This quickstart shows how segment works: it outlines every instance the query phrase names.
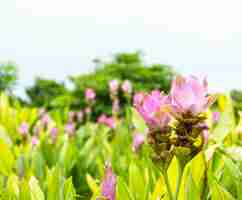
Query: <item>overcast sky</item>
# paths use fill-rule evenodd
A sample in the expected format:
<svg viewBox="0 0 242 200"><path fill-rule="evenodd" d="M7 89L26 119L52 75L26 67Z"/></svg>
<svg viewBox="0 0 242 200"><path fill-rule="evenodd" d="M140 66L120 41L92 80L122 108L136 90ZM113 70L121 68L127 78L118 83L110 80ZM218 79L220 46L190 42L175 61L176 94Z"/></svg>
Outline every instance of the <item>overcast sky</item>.
<svg viewBox="0 0 242 200"><path fill-rule="evenodd" d="M146 0L118 0L34 0L0 0L0 62L13 61L20 67L20 85L17 91L21 94L21 88L31 84L35 76L41 76L61 80L68 75L91 71L93 67L92 59L108 57L118 52L141 50L145 53L145 61L152 63L158 63L170 64L183 74L207 75L213 91L227 90L233 88L242 88L242 22L241 1L227 0L176 0Z"/></svg>

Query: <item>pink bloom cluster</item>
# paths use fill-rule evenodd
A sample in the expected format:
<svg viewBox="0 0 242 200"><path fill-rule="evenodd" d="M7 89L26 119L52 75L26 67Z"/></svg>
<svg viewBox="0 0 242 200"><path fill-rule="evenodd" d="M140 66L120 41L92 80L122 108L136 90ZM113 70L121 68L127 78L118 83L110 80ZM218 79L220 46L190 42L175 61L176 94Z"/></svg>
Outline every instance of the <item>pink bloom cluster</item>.
<svg viewBox="0 0 242 200"><path fill-rule="evenodd" d="M145 140L145 135L140 133L135 133L133 137L133 139L132 148L133 152L137 153L143 144Z"/></svg>
<svg viewBox="0 0 242 200"><path fill-rule="evenodd" d="M170 97L158 91L153 91L149 94L147 94L139 93L134 96L134 105L138 111L144 119L149 127L152 129L162 129L167 126L168 123L170 122L171 118L170 114L167 112L167 108L170 107L171 102Z"/></svg>
<svg viewBox="0 0 242 200"><path fill-rule="evenodd" d="M109 127L113 129L114 129L116 125L115 120L113 117L108 117L104 114L103 114L100 116L99 117L97 121L99 124L104 124Z"/></svg>
<svg viewBox="0 0 242 200"><path fill-rule="evenodd" d="M214 102L214 98L210 96L207 96L207 81L205 78L202 83L199 80L199 79L193 76L183 77L179 76L173 81L171 91L172 106L174 111L175 112L180 114L189 113L195 116L196 115L203 112Z"/></svg>
<svg viewBox="0 0 242 200"><path fill-rule="evenodd" d="M129 94L133 93L132 92L132 85L130 81L129 80L125 80L122 84L122 86L121 87L123 92Z"/></svg>
<svg viewBox="0 0 242 200"><path fill-rule="evenodd" d="M183 77L179 76L172 82L172 85L170 95L165 95L158 91L153 91L149 94L137 93L134 97L134 105L138 111L144 119L150 128L159 128L161 129L167 126L171 119L171 114L176 117L177 116L182 116L189 113L189 116L195 116L203 112L214 102L214 98L210 96L207 96L207 82L205 78L202 83L194 76Z"/></svg>
<svg viewBox="0 0 242 200"><path fill-rule="evenodd" d="M94 90L90 88L87 88L85 91L85 98L87 102L92 101L94 101L96 97L96 94Z"/></svg>
<svg viewBox="0 0 242 200"><path fill-rule="evenodd" d="M18 131L22 136L26 136L28 134L29 128L29 124L26 122L22 122L18 129Z"/></svg>
<svg viewBox="0 0 242 200"><path fill-rule="evenodd" d="M115 200L116 192L116 185L117 179L116 181L116 176L113 172L110 164L106 164L105 170L105 174L101 184L101 191L102 197L103 197L108 200Z"/></svg>
<svg viewBox="0 0 242 200"><path fill-rule="evenodd" d="M110 81L109 82L109 90L112 95L116 95L118 93L119 87L119 81L115 79Z"/></svg>

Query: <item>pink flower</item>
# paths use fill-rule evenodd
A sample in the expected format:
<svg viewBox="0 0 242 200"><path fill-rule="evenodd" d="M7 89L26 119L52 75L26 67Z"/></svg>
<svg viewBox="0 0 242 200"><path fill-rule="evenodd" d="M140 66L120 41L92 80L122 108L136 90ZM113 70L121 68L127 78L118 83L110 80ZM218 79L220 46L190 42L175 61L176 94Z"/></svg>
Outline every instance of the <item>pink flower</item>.
<svg viewBox="0 0 242 200"><path fill-rule="evenodd" d="M81 122L83 121L84 115L83 111L79 111L77 114L78 121Z"/></svg>
<svg viewBox="0 0 242 200"><path fill-rule="evenodd" d="M205 129L205 130L202 131L202 136L204 140L204 144L207 144L209 140L209 131Z"/></svg>
<svg viewBox="0 0 242 200"><path fill-rule="evenodd" d="M51 118L47 113L42 116L41 120L44 126L45 124L46 126L51 122Z"/></svg>
<svg viewBox="0 0 242 200"><path fill-rule="evenodd" d="M143 144L145 140L145 138L144 134L137 133L135 134L134 135L133 139L132 148L133 152L136 152L137 153Z"/></svg>
<svg viewBox="0 0 242 200"><path fill-rule="evenodd" d="M214 98L210 96L207 96L207 82L205 78L201 84L200 82L196 77L192 76L184 77L179 76L173 81L171 91L172 105L174 109L175 110L173 111L181 114L186 113L190 113L194 115L198 114L205 111L214 101Z"/></svg>
<svg viewBox="0 0 242 200"><path fill-rule="evenodd" d="M119 99L117 98L115 98L112 103L112 111L113 115L114 115L118 114L120 110Z"/></svg>
<svg viewBox="0 0 242 200"><path fill-rule="evenodd" d="M106 119L106 125L112 129L114 129L116 126L115 119L112 117L110 117Z"/></svg>
<svg viewBox="0 0 242 200"><path fill-rule="evenodd" d="M102 115L98 117L97 122L100 124L105 124L107 117L105 114L102 114Z"/></svg>
<svg viewBox="0 0 242 200"><path fill-rule="evenodd" d="M133 98L133 104L135 107L140 105L140 103L141 105L144 99L145 95L145 94L141 92L137 93L136 93Z"/></svg>
<svg viewBox="0 0 242 200"><path fill-rule="evenodd" d="M109 83L109 89L111 94L117 94L119 87L119 81L115 79L113 81L112 79Z"/></svg>
<svg viewBox="0 0 242 200"><path fill-rule="evenodd" d="M53 128L52 128L50 132L52 141L55 141L57 137L58 131L59 130L55 127Z"/></svg>
<svg viewBox="0 0 242 200"><path fill-rule="evenodd" d="M131 94L132 92L132 85L130 81L129 80L125 80L122 85L121 87L124 93Z"/></svg>
<svg viewBox="0 0 242 200"><path fill-rule="evenodd" d="M90 107L86 107L85 110L85 114L89 115L89 113L90 115L92 111Z"/></svg>
<svg viewBox="0 0 242 200"><path fill-rule="evenodd" d="M96 94L93 89L89 88L88 87L85 91L85 98L87 102L92 101L94 101L96 97Z"/></svg>
<svg viewBox="0 0 242 200"><path fill-rule="evenodd" d="M103 197L108 200L115 200L116 198L116 176L113 172L110 164L107 164L105 168L105 174L101 184L101 191L102 197Z"/></svg>
<svg viewBox="0 0 242 200"><path fill-rule="evenodd" d="M137 110L141 115L149 127L149 128L154 129L162 129L166 127L170 121L171 117L168 111L167 111L170 106L170 100L169 96L163 95L161 92L157 91L152 91L151 94L145 95L143 99L142 103L138 104L136 101L135 106Z"/></svg>
<svg viewBox="0 0 242 200"><path fill-rule="evenodd" d="M73 123L67 123L65 126L65 132L70 136L74 134L75 130L75 124Z"/></svg>
<svg viewBox="0 0 242 200"><path fill-rule="evenodd" d="M216 111L212 113L212 118L214 123L217 123L219 121L220 117L220 112L219 112Z"/></svg>
<svg viewBox="0 0 242 200"><path fill-rule="evenodd" d="M29 126L28 123L24 122L22 122L18 129L18 131L22 136L26 136L27 135L29 130Z"/></svg>
<svg viewBox="0 0 242 200"><path fill-rule="evenodd" d="M38 138L35 136L33 136L31 140L31 142L32 146L36 146L39 142Z"/></svg>
<svg viewBox="0 0 242 200"><path fill-rule="evenodd" d="M108 117L104 114L103 114L100 116L99 117L97 121L99 124L103 124L113 129L116 127L115 119L112 117Z"/></svg>

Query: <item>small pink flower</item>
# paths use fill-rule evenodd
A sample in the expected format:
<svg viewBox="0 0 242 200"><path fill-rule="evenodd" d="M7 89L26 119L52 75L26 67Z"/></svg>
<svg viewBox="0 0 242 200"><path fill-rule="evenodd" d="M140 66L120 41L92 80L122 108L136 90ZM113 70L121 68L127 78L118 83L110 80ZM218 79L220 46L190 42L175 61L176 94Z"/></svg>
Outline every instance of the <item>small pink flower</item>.
<svg viewBox="0 0 242 200"><path fill-rule="evenodd" d="M91 114L92 111L90 107L86 107L85 110L85 114L87 115Z"/></svg>
<svg viewBox="0 0 242 200"><path fill-rule="evenodd" d="M31 140L31 142L32 146L36 146L39 142L38 138L35 136L33 136Z"/></svg>
<svg viewBox="0 0 242 200"><path fill-rule="evenodd" d="M141 115L149 127L149 128L154 129L162 129L166 127L170 121L171 117L168 111L167 111L170 106L170 100L169 96L167 96L158 91L153 91L149 94L144 96L142 101L141 103L136 100L135 105L135 106L137 110Z"/></svg>
<svg viewBox="0 0 242 200"><path fill-rule="evenodd" d="M116 176L113 172L110 164L107 164L105 168L105 174L101 184L101 191L102 197L103 197L108 200L114 200L116 199L115 195L116 197Z"/></svg>
<svg viewBox="0 0 242 200"><path fill-rule="evenodd" d="M131 94L132 92L132 84L129 80L125 80L122 85L121 87L124 93Z"/></svg>
<svg viewBox="0 0 242 200"><path fill-rule="evenodd" d="M117 98L115 98L112 103L112 111L113 115L114 115L118 114L120 110L119 99Z"/></svg>
<svg viewBox="0 0 242 200"><path fill-rule="evenodd" d="M143 144L145 140L145 138L144 134L136 133L135 135L134 133L132 148L133 152L137 153Z"/></svg>
<svg viewBox="0 0 242 200"><path fill-rule="evenodd" d="M18 131L22 136L26 136L27 135L29 130L29 126L27 122L22 122L18 129Z"/></svg>
<svg viewBox="0 0 242 200"><path fill-rule="evenodd" d="M209 131L205 129L205 130L202 131L202 136L204 140L204 144L207 144L209 140Z"/></svg>
<svg viewBox="0 0 242 200"><path fill-rule="evenodd" d="M65 132L70 136L74 134L75 132L75 124L73 123L67 123L65 126Z"/></svg>
<svg viewBox="0 0 242 200"><path fill-rule="evenodd" d="M77 114L78 121L81 122L83 121L84 115L83 111L79 111Z"/></svg>
<svg viewBox="0 0 242 200"><path fill-rule="evenodd" d="M111 128L112 129L114 129L116 127L116 123L114 118L112 117L108 117L104 114L103 114L100 116L99 117L97 121L99 124L103 124Z"/></svg>
<svg viewBox="0 0 242 200"><path fill-rule="evenodd" d="M119 81L115 79L113 81L112 79L109 83L109 89L111 94L117 94L119 87Z"/></svg>
<svg viewBox="0 0 242 200"><path fill-rule="evenodd" d="M51 116L50 118L49 113L48 115L47 113L43 115L41 119L41 120L44 126L45 124L47 126L51 121Z"/></svg>
<svg viewBox="0 0 242 200"><path fill-rule="evenodd" d="M140 92L138 93L136 93L133 98L133 104L135 107L141 105L144 99L145 95L144 93Z"/></svg>
<svg viewBox="0 0 242 200"><path fill-rule="evenodd" d="M212 118L214 123L217 123L219 121L220 117L220 112L219 112L216 111L212 113Z"/></svg>
<svg viewBox="0 0 242 200"><path fill-rule="evenodd" d="M110 117L106 119L106 125L112 129L114 129L116 126L115 119L112 117Z"/></svg>
<svg viewBox="0 0 242 200"><path fill-rule="evenodd" d="M92 101L94 101L96 97L96 94L94 90L90 88L87 88L85 91L85 98L87 102Z"/></svg>
<svg viewBox="0 0 242 200"><path fill-rule="evenodd" d="M58 133L58 129L55 127L53 128L52 128L50 132L52 141L55 141L57 137Z"/></svg>
<svg viewBox="0 0 242 200"><path fill-rule="evenodd" d="M97 122L100 124L104 124L106 122L107 116L104 114L102 114L102 115L98 117Z"/></svg>
<svg viewBox="0 0 242 200"><path fill-rule="evenodd" d="M174 112L180 113L180 114L189 112L194 115L198 114L205 111L214 101L214 98L210 96L207 96L207 82L205 78L201 84L200 82L196 77L192 76L184 77L179 76L173 81L171 91L172 104L174 109Z"/></svg>

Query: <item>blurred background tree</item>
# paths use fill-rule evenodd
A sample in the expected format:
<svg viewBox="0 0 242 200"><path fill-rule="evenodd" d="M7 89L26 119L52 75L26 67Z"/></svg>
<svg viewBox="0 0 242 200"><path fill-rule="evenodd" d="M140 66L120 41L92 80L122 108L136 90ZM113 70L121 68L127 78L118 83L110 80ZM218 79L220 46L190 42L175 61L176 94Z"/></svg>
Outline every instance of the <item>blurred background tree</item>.
<svg viewBox="0 0 242 200"><path fill-rule="evenodd" d="M122 53L115 55L111 61L105 63L99 60L93 60L96 64L96 68L93 72L69 77L69 80L73 86L73 89L67 88L64 83L60 83L54 80L39 78L36 79L34 84L26 89L27 96L29 97L29 105L40 107L45 107L50 110L52 109L69 108L73 110L79 110L85 108L86 104L84 94L86 88L91 88L95 90L97 97L92 116L94 120L100 113L105 113L111 116L111 107L112 103L109 94L108 82L117 78L121 84L125 80L129 80L132 82L134 91L149 91L153 89L158 89L167 92L170 90L171 81L176 73L174 72L172 67L165 65L157 64L145 65L139 52L133 53ZM128 101L120 91L120 100L121 106L127 105Z"/></svg>
<svg viewBox="0 0 242 200"><path fill-rule="evenodd" d="M149 65L145 65L139 52L133 53L122 53L115 55L112 61L107 63L103 63L99 60L96 60L97 66L95 70L92 73L70 77L71 82L74 84L74 90L72 93L75 98L72 107L77 108L85 106L84 96L84 92L86 88L92 88L96 91L97 95L97 101L95 106L94 115L96 116L104 112L104 113L111 114L111 101L109 95L108 83L110 80L117 79L121 82L125 80L130 80L133 85L134 91L148 91L154 89L159 89L165 92L169 92L171 81L176 73L174 72L172 67L165 65L157 64ZM127 102L124 97L120 94L121 104L122 105L126 104Z"/></svg>
<svg viewBox="0 0 242 200"><path fill-rule="evenodd" d="M8 64L4 64L0 65L0 92L5 92L9 94L11 94L13 89L17 82L18 78L18 73L16 65L12 63L6 63Z"/></svg>
<svg viewBox="0 0 242 200"><path fill-rule="evenodd" d="M51 109L55 107L53 104L54 101L58 98L64 98L67 94L68 96L69 92L67 88L65 87L64 83L60 83L54 80L52 80L41 78L37 78L33 86L26 88L26 92L28 96L30 101L30 105L40 107L46 107L47 109Z"/></svg>

